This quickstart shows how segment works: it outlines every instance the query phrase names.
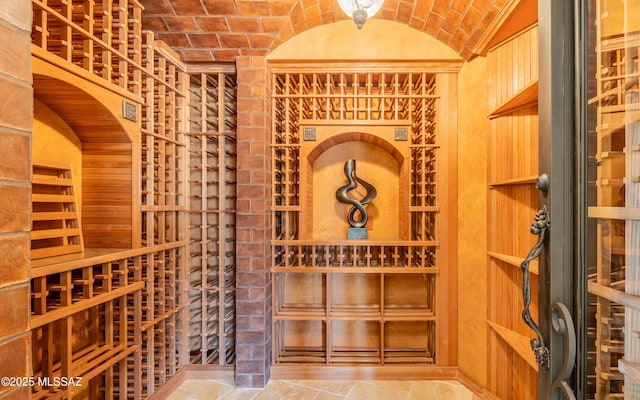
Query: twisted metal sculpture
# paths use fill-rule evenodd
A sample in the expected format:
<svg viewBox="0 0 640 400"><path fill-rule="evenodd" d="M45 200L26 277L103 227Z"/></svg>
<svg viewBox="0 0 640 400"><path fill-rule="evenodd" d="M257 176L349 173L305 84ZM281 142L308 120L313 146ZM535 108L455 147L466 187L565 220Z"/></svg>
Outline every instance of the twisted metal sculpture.
<svg viewBox="0 0 640 400"><path fill-rule="evenodd" d="M348 213L347 218L350 226L354 228L360 228L364 227L368 220L368 216L364 206L372 201L376 197L377 192L374 186L360 178L356 174L356 161L353 159L349 159L344 166L344 173L348 180L348 184L337 189L336 194L336 199L343 203L352 205L352 207ZM358 186L358 183L362 185L366 190L366 195L359 201L348 196L348 192L354 189ZM355 212L359 212L360 216L359 220L355 219Z"/></svg>

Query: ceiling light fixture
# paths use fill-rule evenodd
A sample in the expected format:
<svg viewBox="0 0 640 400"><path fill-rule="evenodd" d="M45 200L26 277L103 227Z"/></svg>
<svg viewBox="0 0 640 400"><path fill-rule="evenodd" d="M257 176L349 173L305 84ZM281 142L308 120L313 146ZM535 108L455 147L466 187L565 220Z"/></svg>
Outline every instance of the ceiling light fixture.
<svg viewBox="0 0 640 400"><path fill-rule="evenodd" d="M381 8L384 0L338 0L338 4L345 14L352 17L358 28L360 30L367 19L374 16Z"/></svg>

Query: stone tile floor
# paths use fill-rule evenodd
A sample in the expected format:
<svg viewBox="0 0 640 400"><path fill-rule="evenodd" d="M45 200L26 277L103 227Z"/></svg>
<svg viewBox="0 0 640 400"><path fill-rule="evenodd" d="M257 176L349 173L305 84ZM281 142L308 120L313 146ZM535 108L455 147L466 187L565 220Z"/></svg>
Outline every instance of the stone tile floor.
<svg viewBox="0 0 640 400"><path fill-rule="evenodd" d="M235 388L232 380L216 379L218 380L186 380L172 393L168 396L167 400L342 400L479 400L480 398L456 381L364 381L358 380L352 381L290 380L271 380L265 388L257 389Z"/></svg>

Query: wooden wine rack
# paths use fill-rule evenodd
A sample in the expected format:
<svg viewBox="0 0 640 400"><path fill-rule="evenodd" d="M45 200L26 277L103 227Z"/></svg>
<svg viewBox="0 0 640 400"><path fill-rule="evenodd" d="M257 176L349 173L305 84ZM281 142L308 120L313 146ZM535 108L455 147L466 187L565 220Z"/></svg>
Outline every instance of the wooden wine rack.
<svg viewBox="0 0 640 400"><path fill-rule="evenodd" d="M221 69L218 73L210 72L190 72L189 93L189 153L190 217L189 224L191 244L189 254L189 321L190 363L202 365L232 365L235 359L235 216L236 148L235 144L236 120L236 85L234 71Z"/></svg>
<svg viewBox="0 0 640 400"><path fill-rule="evenodd" d="M73 65L95 77L140 96L142 69L143 71L141 46L142 40L142 5L136 0L91 1L77 0L32 0L33 14L32 41L37 51L57 56L68 65Z"/></svg>
<svg viewBox="0 0 640 400"><path fill-rule="evenodd" d="M446 205L445 173L448 150L443 136L450 126L444 109L453 101L448 78L456 74L420 71L402 72L377 71L368 73L366 68L303 72L278 66L273 75L273 242L273 365L303 364L316 365L376 365L403 364L448 365L450 351L440 345L446 336L451 310L444 306L451 289L446 278L451 270L442 267L451 238L447 236L448 212ZM402 225L395 240L328 240L314 239L312 215L313 157L337 144L368 141L384 148L391 154L399 153L400 196ZM303 136L306 126L330 127L334 133L310 139ZM394 138L378 132L388 132L398 125L406 126L406 138ZM375 132L371 134L341 134L340 129L347 132Z"/></svg>
<svg viewBox="0 0 640 400"><path fill-rule="evenodd" d="M138 110L128 117L139 126L139 134L131 135L135 142L126 144L127 137L83 131L83 172L90 171L93 180L83 181L83 189L92 184L103 185L110 171L128 177L114 186L121 187L134 176L141 179L126 188L126 194L139 195L139 201L101 204L93 189L92 206L100 208L101 221L109 222L106 216L127 209L134 237L134 249L121 250L132 242L114 241L111 235L90 231L103 248L65 246L64 253L34 248L34 255L43 257L32 261L32 316L33 370L36 377L84 376L83 388L34 386L33 398L100 398L145 399L188 364L229 365L235 363L235 255L234 251L236 75L229 68L190 72L173 51L140 26L142 8L136 0L34 0L33 41L34 56L87 81L82 84L97 85L119 95ZM74 218L71 206L71 178L63 167L44 162L34 167L35 233L51 215L68 226ZM54 191L64 198L65 210L48 210L37 205ZM140 162L140 174L131 173L135 162ZM199 97L192 94L195 86L200 87ZM92 229L98 229L102 224L93 222ZM78 239L83 231L77 226Z"/></svg>
<svg viewBox="0 0 640 400"><path fill-rule="evenodd" d="M152 33L144 31L142 35L141 46L142 61L146 68L142 77L142 96L147 100L142 108L140 145L142 178L140 191L141 195L141 238L144 246L166 246L166 250L154 253L139 273L146 284L141 294L141 323L140 334L141 346L142 396L150 395L160 385L176 374L181 366L187 363L188 355L183 337L188 328L188 300L186 294L188 236L186 232L187 190L187 141L184 133L186 120L186 73L177 56L160 43L155 41Z"/></svg>

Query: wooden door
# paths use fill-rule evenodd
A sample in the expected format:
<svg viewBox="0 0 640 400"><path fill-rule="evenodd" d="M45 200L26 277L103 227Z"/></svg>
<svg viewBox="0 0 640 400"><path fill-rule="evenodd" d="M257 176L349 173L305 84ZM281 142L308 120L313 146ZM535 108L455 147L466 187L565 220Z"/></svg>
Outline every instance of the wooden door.
<svg viewBox="0 0 640 400"><path fill-rule="evenodd" d="M547 365L540 366L538 378L539 399L575 399L575 381L572 374L576 360L576 341L573 316L579 311L575 301L577 291L575 281L574 239L576 199L574 195L574 158L576 147L574 140L574 48L574 5L570 2L560 2L552 0L539 1L539 133L539 175L544 178L544 185L539 185L538 202L539 209L544 210L549 221L544 247L539 264L539 324L545 349L549 352Z"/></svg>

